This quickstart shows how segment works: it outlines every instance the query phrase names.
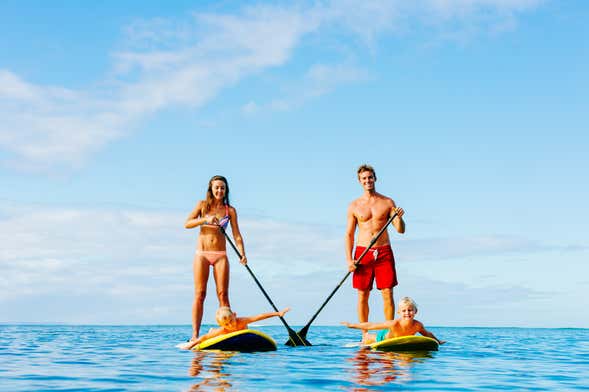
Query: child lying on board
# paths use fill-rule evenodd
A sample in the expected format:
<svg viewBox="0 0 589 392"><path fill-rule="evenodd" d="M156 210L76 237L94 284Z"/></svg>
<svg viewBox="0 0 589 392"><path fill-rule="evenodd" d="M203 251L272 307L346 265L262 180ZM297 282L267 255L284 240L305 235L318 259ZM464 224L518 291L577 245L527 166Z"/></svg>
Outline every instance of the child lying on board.
<svg viewBox="0 0 589 392"><path fill-rule="evenodd" d="M363 332L362 344L367 345L387 339L395 337L414 335L418 333L424 336L434 339L440 344L444 344L446 341L441 341L432 333L427 330L422 323L414 319L417 309L416 303L410 297L405 297L400 300L397 313L400 317L399 318L378 323L371 322L353 323L343 322L341 323L349 328L361 329ZM375 334L367 333L366 330L382 330Z"/></svg>
<svg viewBox="0 0 589 392"><path fill-rule="evenodd" d="M220 328L211 328L208 333L205 334L194 340L178 345L179 348L186 349L190 349L202 342L208 339L233 332L246 329L248 328L248 324L273 317L283 317L285 313L289 311L291 308L286 308L279 312L269 312L247 317L237 317L236 313L232 311L229 307L220 307L216 312L216 320Z"/></svg>

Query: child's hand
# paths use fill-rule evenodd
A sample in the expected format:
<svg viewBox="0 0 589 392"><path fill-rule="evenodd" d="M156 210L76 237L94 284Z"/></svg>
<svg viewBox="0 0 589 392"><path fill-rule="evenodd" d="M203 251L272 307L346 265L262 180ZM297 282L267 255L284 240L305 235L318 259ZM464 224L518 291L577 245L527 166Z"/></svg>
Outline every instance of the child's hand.
<svg viewBox="0 0 589 392"><path fill-rule="evenodd" d="M282 310L283 311L278 312L278 315L281 317L283 317L285 313L286 313L291 310L290 309L289 307L286 308Z"/></svg>
<svg viewBox="0 0 589 392"><path fill-rule="evenodd" d="M188 350L192 349L195 345L196 347L197 342L195 339L194 341L190 341L178 344L176 347L181 349Z"/></svg>
<svg viewBox="0 0 589 392"><path fill-rule="evenodd" d="M348 322L344 322L346 321L342 322L341 323L341 324L349 328L351 328L351 324Z"/></svg>

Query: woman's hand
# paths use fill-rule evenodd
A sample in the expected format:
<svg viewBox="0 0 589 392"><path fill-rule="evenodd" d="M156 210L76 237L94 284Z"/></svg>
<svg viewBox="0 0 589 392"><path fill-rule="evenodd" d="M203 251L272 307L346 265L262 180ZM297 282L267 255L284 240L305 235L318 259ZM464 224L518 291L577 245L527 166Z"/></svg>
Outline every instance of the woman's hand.
<svg viewBox="0 0 589 392"><path fill-rule="evenodd" d="M248 264L247 263L247 258L248 257L244 256L240 259L240 263L244 265Z"/></svg>

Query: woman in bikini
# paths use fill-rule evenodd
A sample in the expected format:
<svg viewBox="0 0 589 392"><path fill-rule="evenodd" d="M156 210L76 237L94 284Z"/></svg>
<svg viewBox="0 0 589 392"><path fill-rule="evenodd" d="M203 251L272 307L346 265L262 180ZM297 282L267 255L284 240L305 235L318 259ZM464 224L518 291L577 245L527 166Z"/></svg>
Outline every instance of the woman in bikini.
<svg viewBox="0 0 589 392"><path fill-rule="evenodd" d="M229 264L226 249L226 240L223 232L230 222L231 228L236 245L243 257L240 261L243 265L247 263L242 236L239 230L236 209L229 204L229 190L227 180L222 176L215 176L210 179L205 200L200 200L185 222L186 229L190 229L200 226L200 233L198 237L196 250L193 263L195 292L192 308L192 326L193 330L191 341L198 339L202 319L203 309L210 269L212 267L220 307L225 306L230 307L228 294L229 278Z"/></svg>

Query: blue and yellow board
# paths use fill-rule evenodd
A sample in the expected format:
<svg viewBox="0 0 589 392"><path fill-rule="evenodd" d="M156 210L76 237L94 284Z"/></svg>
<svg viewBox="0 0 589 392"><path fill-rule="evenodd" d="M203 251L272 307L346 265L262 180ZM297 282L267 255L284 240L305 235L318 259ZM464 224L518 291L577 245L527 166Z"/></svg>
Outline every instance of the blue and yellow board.
<svg viewBox="0 0 589 392"><path fill-rule="evenodd" d="M277 348L275 341L269 336L262 332L250 329L246 329L219 336L204 341L192 348L192 350L199 351L207 350L224 351L249 352L271 351L275 351Z"/></svg>
<svg viewBox="0 0 589 392"><path fill-rule="evenodd" d="M369 345L372 350L387 351L437 351L439 346L438 342L434 339L428 337L411 335L413 336L404 336L386 339Z"/></svg>

